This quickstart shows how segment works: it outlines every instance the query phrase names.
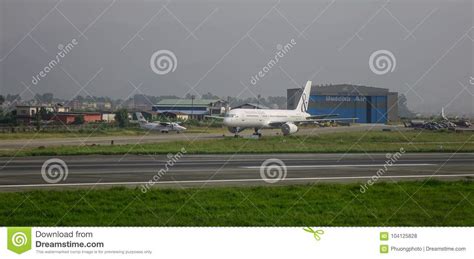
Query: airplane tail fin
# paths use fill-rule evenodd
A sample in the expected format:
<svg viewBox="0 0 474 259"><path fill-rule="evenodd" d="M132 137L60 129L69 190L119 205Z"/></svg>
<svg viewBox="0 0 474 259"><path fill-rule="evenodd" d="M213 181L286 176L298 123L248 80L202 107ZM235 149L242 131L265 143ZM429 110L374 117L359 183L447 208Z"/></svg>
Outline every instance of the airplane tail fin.
<svg viewBox="0 0 474 259"><path fill-rule="evenodd" d="M444 107L442 107L441 112L441 118L444 120L448 120L448 119L445 114L445 110Z"/></svg>
<svg viewBox="0 0 474 259"><path fill-rule="evenodd" d="M307 81L306 85L304 88L297 106L296 106L295 110L306 112L308 109L309 100L311 89L312 83L311 81Z"/></svg>
<svg viewBox="0 0 474 259"><path fill-rule="evenodd" d="M136 112L135 114L139 123L140 124L144 124L148 122L144 117L141 112Z"/></svg>

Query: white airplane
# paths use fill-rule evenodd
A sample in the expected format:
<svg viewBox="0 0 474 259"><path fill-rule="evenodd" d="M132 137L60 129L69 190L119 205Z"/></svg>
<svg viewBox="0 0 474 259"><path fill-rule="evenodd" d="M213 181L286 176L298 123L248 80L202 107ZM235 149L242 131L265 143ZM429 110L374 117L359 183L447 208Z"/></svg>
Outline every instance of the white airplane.
<svg viewBox="0 0 474 259"><path fill-rule="evenodd" d="M142 129L159 131L162 133L167 133L170 131L175 131L179 133L186 130L186 128L174 122L148 122L140 112L135 112L136 116L138 120L139 124Z"/></svg>
<svg viewBox="0 0 474 259"><path fill-rule="evenodd" d="M213 118L223 119L223 124L228 127L228 130L238 136L238 133L248 128L253 128L255 131L253 135L261 136L260 129L276 128L280 128L284 136L298 132L298 128L297 124L310 123L316 123L326 121L351 120L355 120L358 118L326 118L329 117L337 116L337 114L318 115L313 116L307 113L308 105L312 82L308 81L299 100L297 107L293 110L275 109L233 109L226 113L224 117L207 116Z"/></svg>

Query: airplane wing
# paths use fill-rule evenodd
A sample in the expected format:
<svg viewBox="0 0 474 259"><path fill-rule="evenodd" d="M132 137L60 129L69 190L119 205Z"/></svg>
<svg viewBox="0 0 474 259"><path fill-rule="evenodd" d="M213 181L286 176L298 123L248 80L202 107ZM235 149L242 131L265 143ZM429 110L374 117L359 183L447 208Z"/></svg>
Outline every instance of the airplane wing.
<svg viewBox="0 0 474 259"><path fill-rule="evenodd" d="M160 124L162 126L166 126L171 125L171 122L165 122L155 121L152 123ZM172 122L179 125L180 125L183 123L179 121L176 122Z"/></svg>
<svg viewBox="0 0 474 259"><path fill-rule="evenodd" d="M300 124L311 123L315 123L329 121L345 121L356 120L359 118L324 118L320 119L312 119L297 121L293 121L290 123ZM287 122L273 122L268 124L270 125L268 126L275 127L280 127Z"/></svg>
<svg viewBox="0 0 474 259"><path fill-rule="evenodd" d="M268 124L269 126L274 127L281 127L282 125L286 123L287 122L272 122Z"/></svg>
<svg viewBox="0 0 474 259"><path fill-rule="evenodd" d="M325 118L336 117L340 115L338 114L321 114L319 115L313 115L306 118L309 119L321 119Z"/></svg>
<svg viewBox="0 0 474 259"><path fill-rule="evenodd" d="M316 122L333 121L341 121L352 120L356 120L359 118L324 118L320 119L317 119L307 120L307 122Z"/></svg>
<svg viewBox="0 0 474 259"><path fill-rule="evenodd" d="M359 118L323 118L319 119L312 119L301 121L294 122L297 123L314 123L331 121L354 121L358 119Z"/></svg>
<svg viewBox="0 0 474 259"><path fill-rule="evenodd" d="M206 115L205 118L221 119L224 119L224 117L220 116L214 116Z"/></svg>

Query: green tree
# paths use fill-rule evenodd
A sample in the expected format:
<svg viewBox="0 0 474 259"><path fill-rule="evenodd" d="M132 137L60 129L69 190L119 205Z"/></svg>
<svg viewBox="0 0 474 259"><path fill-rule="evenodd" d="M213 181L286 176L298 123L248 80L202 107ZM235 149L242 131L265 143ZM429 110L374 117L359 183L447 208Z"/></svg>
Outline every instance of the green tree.
<svg viewBox="0 0 474 259"><path fill-rule="evenodd" d="M52 103L53 101L54 96L53 93L44 93L42 96L42 101L48 103Z"/></svg>
<svg viewBox="0 0 474 259"><path fill-rule="evenodd" d="M15 113L17 111L10 111L12 112L3 111L0 107L0 124L15 124L16 121L15 116L16 118Z"/></svg>
<svg viewBox="0 0 474 259"><path fill-rule="evenodd" d="M74 124L76 125L80 125L84 124L85 120L84 121L84 117L83 115L79 115L75 117Z"/></svg>
<svg viewBox="0 0 474 259"><path fill-rule="evenodd" d="M400 94L398 98L398 109L399 115L400 117L409 118L413 118L416 114L413 112L408 108L407 99L405 95L404 94Z"/></svg>
<svg viewBox="0 0 474 259"><path fill-rule="evenodd" d="M17 101L21 101L21 96L19 94L13 95L8 94L6 98L6 100L10 102Z"/></svg>
<svg viewBox="0 0 474 259"><path fill-rule="evenodd" d="M37 110L35 114L35 122L36 130L39 131L40 131L41 127L41 115L39 110Z"/></svg>
<svg viewBox="0 0 474 259"><path fill-rule="evenodd" d="M123 108L118 110L115 112L115 120L118 124L118 126L122 128L126 127L129 123L128 113L127 109Z"/></svg>
<svg viewBox="0 0 474 259"><path fill-rule="evenodd" d="M219 97L215 95L213 95L213 94L209 92L207 93L203 95L202 94L202 99L219 99Z"/></svg>
<svg viewBox="0 0 474 259"><path fill-rule="evenodd" d="M42 120L48 120L49 118L49 114L47 110L43 107L41 107L38 112L39 114L39 119Z"/></svg>

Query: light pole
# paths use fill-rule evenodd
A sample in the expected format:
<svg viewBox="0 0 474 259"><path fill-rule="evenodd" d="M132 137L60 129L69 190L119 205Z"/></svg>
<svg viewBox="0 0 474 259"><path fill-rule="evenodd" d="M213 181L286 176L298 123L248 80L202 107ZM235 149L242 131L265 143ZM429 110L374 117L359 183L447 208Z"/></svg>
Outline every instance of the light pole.
<svg viewBox="0 0 474 259"><path fill-rule="evenodd" d="M192 95L191 97L192 103L191 117L193 120L194 115L193 117L194 110L194 107L193 102L194 104L195 95Z"/></svg>

